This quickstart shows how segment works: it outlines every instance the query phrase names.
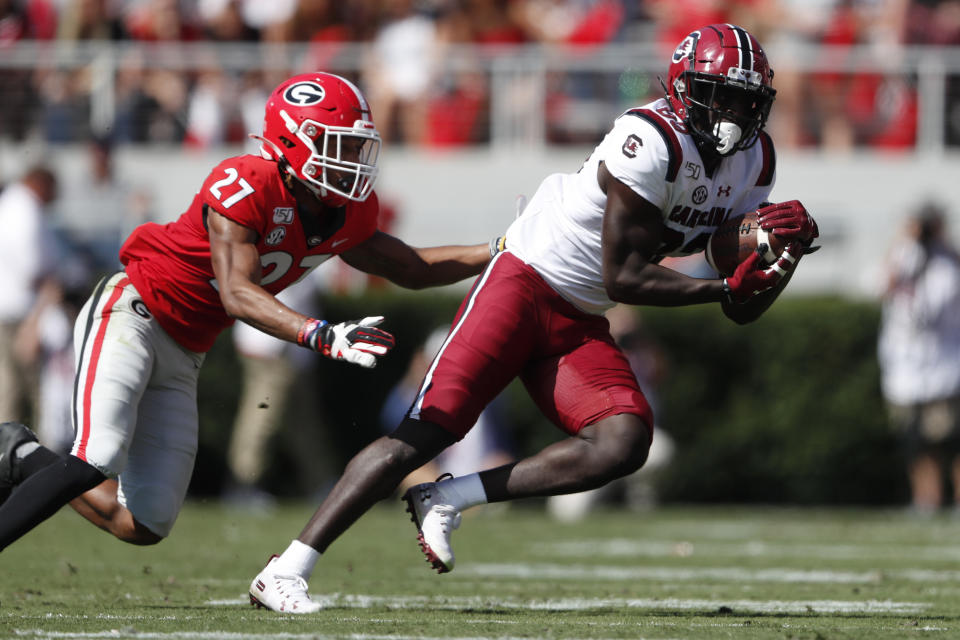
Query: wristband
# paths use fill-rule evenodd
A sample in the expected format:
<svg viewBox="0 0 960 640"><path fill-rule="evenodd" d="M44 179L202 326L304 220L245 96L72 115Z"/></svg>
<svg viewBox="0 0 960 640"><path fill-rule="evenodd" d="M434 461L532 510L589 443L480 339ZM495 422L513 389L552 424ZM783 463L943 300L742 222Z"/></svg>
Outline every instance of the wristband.
<svg viewBox="0 0 960 640"><path fill-rule="evenodd" d="M298 345L306 347L316 351L319 350L318 340L319 330L328 324L325 320L319 320L312 318L308 318L301 326L297 334L296 340Z"/></svg>
<svg viewBox="0 0 960 640"><path fill-rule="evenodd" d="M724 278L721 285L723 294L726 298L727 302L733 303L733 299L732 290L726 278Z"/></svg>
<svg viewBox="0 0 960 640"><path fill-rule="evenodd" d="M489 246L490 256L493 257L498 253L506 249L506 240L505 236L499 236L494 238L490 240Z"/></svg>

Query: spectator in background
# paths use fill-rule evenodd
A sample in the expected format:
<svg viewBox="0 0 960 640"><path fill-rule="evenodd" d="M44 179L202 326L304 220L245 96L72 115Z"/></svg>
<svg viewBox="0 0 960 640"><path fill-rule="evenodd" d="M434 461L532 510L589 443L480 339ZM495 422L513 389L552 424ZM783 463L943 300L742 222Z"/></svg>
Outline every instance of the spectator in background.
<svg viewBox="0 0 960 640"><path fill-rule="evenodd" d="M90 266L78 255L73 255L59 268L60 279L47 279L41 286L31 312L18 329L16 340L17 355L23 362L37 362L38 374L37 430L39 441L48 448L60 454L68 453L73 441L72 399L75 364L73 345L73 330L75 321L90 285Z"/></svg>
<svg viewBox="0 0 960 640"><path fill-rule="evenodd" d="M184 11L178 0L140 0L125 4L124 25L128 36L132 39L150 42L179 41L194 41L202 38L202 31Z"/></svg>
<svg viewBox="0 0 960 640"><path fill-rule="evenodd" d="M34 166L20 180L6 187L0 195L0 269L3 275L0 279L0 421L20 421L30 418L35 403L36 361L24 362L16 356L16 336L21 324L28 316L37 299L37 291L45 279L52 277L57 260L56 244L47 222L48 207L57 197L57 180L52 171L42 166Z"/></svg>
<svg viewBox="0 0 960 640"><path fill-rule="evenodd" d="M902 438L910 484L912 509L919 514L930 514L944 505L944 482L949 475L952 480L954 502L960 506L960 355L960 258L946 236L944 209L928 202L908 221L905 233L890 255L887 289L883 299L878 351L883 395L887 402L892 423Z"/></svg>
<svg viewBox="0 0 960 640"><path fill-rule="evenodd" d="M205 36L210 39L224 41L250 41L259 39L261 27L288 19L294 0L282 0L267 2L227 0L197 0L197 12ZM269 15L265 15L256 9L266 9ZM252 9L254 15L250 15Z"/></svg>
<svg viewBox="0 0 960 640"><path fill-rule="evenodd" d="M230 106L238 104L234 83L231 77L220 68L215 60L211 60L206 68L200 69L197 73L188 97L185 135L184 144L194 148L205 149L221 145L229 139L229 125L235 114Z"/></svg>
<svg viewBox="0 0 960 640"><path fill-rule="evenodd" d="M143 83L139 89L139 99L134 117L135 135L134 141L141 142L172 143L182 142L186 136L186 126L182 115L188 104L189 90L186 77L181 73L167 69L156 69L147 72L143 77Z"/></svg>
<svg viewBox="0 0 960 640"><path fill-rule="evenodd" d="M864 146L898 149L911 148L915 142L917 126L917 104L915 87L901 74L859 70L856 66L858 52L853 47L877 48L888 62L894 61L903 39L906 2L872 2L864 0L836 0L832 2L818 2L813 8L806 3L786 2L783 16L778 23L791 26L784 30L812 47L823 70L805 75L789 74L777 86L782 88L793 128L792 143L803 146L814 145L834 151L847 151Z"/></svg>
<svg viewBox="0 0 960 640"><path fill-rule="evenodd" d="M495 400L480 415L477 422L464 438L447 448L438 456L410 474L401 483L398 489L402 492L411 486L425 482L429 482L444 474L458 476L509 463L515 459L512 442L499 402ZM445 325L434 330L413 355L404 377L392 388L379 415L383 433L390 433L404 417L416 398L420 383L450 330Z"/></svg>
<svg viewBox="0 0 960 640"><path fill-rule="evenodd" d="M485 69L473 58L458 55L449 49L458 45L488 46L493 47L518 45L529 41L534 35L527 33L531 26L525 22L529 14L521 10L523 3L506 0L469 0L465 2L446 2L436 16L437 20L439 59L447 61L455 59L455 63L442 65L429 102L427 119L430 124L424 143L433 147L447 147L488 142L490 129L490 79ZM522 87L520 92L529 92L530 87ZM518 90L512 87L508 93Z"/></svg>
<svg viewBox="0 0 960 640"><path fill-rule="evenodd" d="M302 495L317 494L334 463L323 464L330 446L319 437L324 427L317 404L317 380L313 372L315 363L310 353L288 342L274 338L240 321L233 326L232 337L243 371L243 384L227 452L227 460L230 476L224 498L230 505L261 510L273 506L275 498L264 485L264 478L273 457L275 440L281 431L296 430L296 441L288 448L295 468L286 474L288 481L287 492ZM313 271L308 278L277 294L277 299L291 308L319 317L321 312L317 299L317 271Z"/></svg>
<svg viewBox="0 0 960 640"><path fill-rule="evenodd" d="M721 23L731 21L730 8L735 3L730 0L646 0L644 5L656 29L656 40L664 51L670 51L693 29L702 24ZM744 28L750 27L745 23Z"/></svg>
<svg viewBox="0 0 960 640"><path fill-rule="evenodd" d="M905 13L903 22L905 35L904 40L909 44L948 45L955 45L960 43L960 0L911 0L903 2Z"/></svg>
<svg viewBox="0 0 960 640"><path fill-rule="evenodd" d="M94 136L87 143L87 164L83 170L68 177L64 182L59 207L59 214L64 223L74 230L74 240L91 252L98 266L106 270L114 269L120 264L117 257L122 240L128 231L145 220L151 196L142 188L134 187L117 175L114 157L114 146L110 139Z"/></svg>
<svg viewBox="0 0 960 640"><path fill-rule="evenodd" d="M57 38L62 41L95 40L114 40L119 39L125 35L118 11L119 5L108 0L67 0L60 4L59 18L57 22Z"/></svg>
<svg viewBox="0 0 960 640"><path fill-rule="evenodd" d="M242 75L239 81L239 90L236 105L240 125L244 131L256 131L262 124L262 118L269 94L265 84L266 73L253 70L249 70ZM259 154L259 146L256 140L248 136L243 136L243 142L246 153Z"/></svg>
<svg viewBox="0 0 960 640"><path fill-rule="evenodd" d="M622 25L625 11L623 3L612 0L523 0L510 4L509 11L515 22L520 25L529 38L534 41L553 44L601 44L613 40ZM689 28L684 31L683 37L689 32Z"/></svg>
<svg viewBox="0 0 960 640"><path fill-rule="evenodd" d="M911 0L907 5L903 22L904 26L904 40L907 45L955 46L960 44L960 0ZM945 115L947 144L953 146L960 144L960 75L953 74L947 76Z"/></svg>
<svg viewBox="0 0 960 640"><path fill-rule="evenodd" d="M609 117L612 103L614 111L619 108L620 90L618 84L618 74L571 70L556 70L548 74L545 101L546 134L549 142L592 144L604 134L602 123ZM588 47L599 47L615 40L622 31L626 15L625 3L608 0L581 0L574 2L562 0L524 0L511 6L512 13L532 40L546 44L571 45L583 51Z"/></svg>
<svg viewBox="0 0 960 640"><path fill-rule="evenodd" d="M369 59L365 63L365 83L369 90L371 109L377 116L382 137L388 142L397 140L410 144L419 144L424 140L427 130L427 106L429 93L437 72L437 56L438 38L436 25L433 18L417 10L414 0L389 0L384 3L387 12L386 18L371 43Z"/></svg>

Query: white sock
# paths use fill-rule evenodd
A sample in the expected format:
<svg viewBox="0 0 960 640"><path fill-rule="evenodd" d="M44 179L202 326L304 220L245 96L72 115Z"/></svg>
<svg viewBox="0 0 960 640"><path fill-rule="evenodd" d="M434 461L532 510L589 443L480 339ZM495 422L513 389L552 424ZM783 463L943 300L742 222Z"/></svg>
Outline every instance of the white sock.
<svg viewBox="0 0 960 640"><path fill-rule="evenodd" d="M487 503L487 497L478 473L473 473L468 475L443 480L438 485L451 505L462 511L473 506Z"/></svg>
<svg viewBox="0 0 960 640"><path fill-rule="evenodd" d="M284 571L288 571L297 575L308 581L316 563L319 558L320 553L311 547L295 539L277 560L275 567Z"/></svg>
<svg viewBox="0 0 960 640"><path fill-rule="evenodd" d="M21 460L40 447L39 442L31 441L20 444L14 451L14 455L15 459Z"/></svg>

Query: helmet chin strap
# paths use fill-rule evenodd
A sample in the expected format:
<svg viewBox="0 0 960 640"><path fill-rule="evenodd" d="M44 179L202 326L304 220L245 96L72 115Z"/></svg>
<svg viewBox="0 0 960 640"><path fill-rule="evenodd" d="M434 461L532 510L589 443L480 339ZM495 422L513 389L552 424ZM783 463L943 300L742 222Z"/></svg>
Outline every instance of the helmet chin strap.
<svg viewBox="0 0 960 640"><path fill-rule="evenodd" d="M293 169L288 165L287 169L296 180L297 180L317 197L322 200L329 195L326 189L319 185L301 179Z"/></svg>
<svg viewBox="0 0 960 640"><path fill-rule="evenodd" d="M717 138L716 151L722 155L728 154L735 150L736 146L742 138L742 130L737 124L723 120L721 120L715 127L712 133Z"/></svg>

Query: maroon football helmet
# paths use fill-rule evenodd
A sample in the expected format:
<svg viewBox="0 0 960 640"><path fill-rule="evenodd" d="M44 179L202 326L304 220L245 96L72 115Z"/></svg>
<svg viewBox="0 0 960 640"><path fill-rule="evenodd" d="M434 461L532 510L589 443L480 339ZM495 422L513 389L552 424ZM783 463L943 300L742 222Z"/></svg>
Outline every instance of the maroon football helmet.
<svg viewBox="0 0 960 640"><path fill-rule="evenodd" d="M741 27L728 24L713 24L690 33L677 47L672 57L666 89L672 108L699 140L723 156L748 148L754 144L768 117L776 92L772 87L773 72L764 52L755 38Z"/></svg>
<svg viewBox="0 0 960 640"><path fill-rule="evenodd" d="M329 73L315 72L295 76L281 83L268 97L262 136L253 136L262 141L261 155L277 161L292 175L309 188L325 203L340 207L347 200L363 201L370 195L378 172L377 163L380 144L380 136L373 122L367 101L356 86L344 78Z"/></svg>

